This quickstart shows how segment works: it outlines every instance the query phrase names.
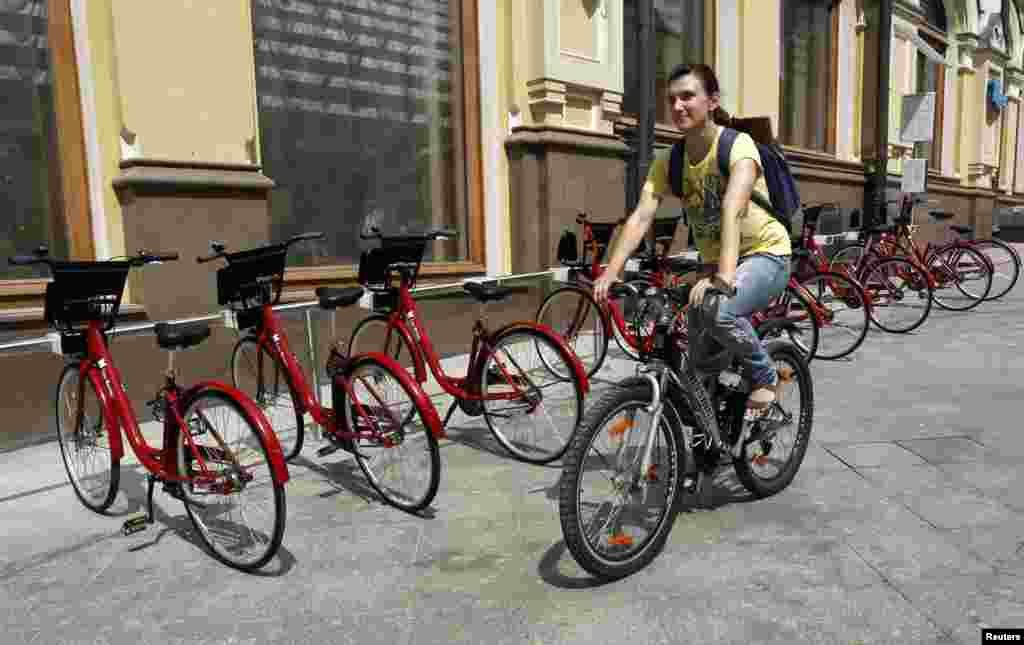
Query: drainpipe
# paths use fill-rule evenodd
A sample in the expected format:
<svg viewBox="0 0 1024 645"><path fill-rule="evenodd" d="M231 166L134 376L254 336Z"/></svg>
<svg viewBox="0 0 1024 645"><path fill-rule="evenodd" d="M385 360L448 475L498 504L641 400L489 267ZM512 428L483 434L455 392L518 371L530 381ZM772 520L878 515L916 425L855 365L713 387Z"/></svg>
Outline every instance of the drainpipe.
<svg viewBox="0 0 1024 645"><path fill-rule="evenodd" d="M627 170L626 203L626 212L630 214L638 204L642 187L647 175L652 159L654 132L653 96L655 91L654 82L654 37L653 0L636 0L636 21L637 65L634 71L639 80L637 101L638 109L638 121L636 130L627 142L633 149Z"/></svg>
<svg viewBox="0 0 1024 645"><path fill-rule="evenodd" d="M888 155L890 56L892 33L893 0L878 0L879 19L877 23L879 32L878 61L878 81L877 110L878 118L875 136L876 160L865 187L863 224L865 228L885 222Z"/></svg>

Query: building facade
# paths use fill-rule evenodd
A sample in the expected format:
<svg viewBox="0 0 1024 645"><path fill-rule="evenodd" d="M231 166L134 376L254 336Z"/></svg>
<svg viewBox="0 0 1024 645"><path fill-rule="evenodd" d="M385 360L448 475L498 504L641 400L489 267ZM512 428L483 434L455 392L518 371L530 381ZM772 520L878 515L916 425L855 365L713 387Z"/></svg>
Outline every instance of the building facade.
<svg viewBox="0 0 1024 645"><path fill-rule="evenodd" d="M327 234L325 242L295 249L287 275L287 299L310 299L315 286L353 282L361 246L358 232L369 221L391 231L444 225L460 231L457 241L434 244L423 265L423 280L449 282L468 276L541 271L553 265L558 237L582 210L599 220L614 220L626 212L626 185L636 140L641 88L638 0L87 0L0 0L0 200L0 256L23 253L44 242L59 256L87 259L117 256L143 248L179 251L183 262L132 277L123 312L129 317L156 320L209 313L217 308L210 267L192 262L216 239L235 249L316 229ZM863 206L866 180L878 161L878 0L652 0L655 39L646 65L653 79L656 148L680 139L667 114L666 75L677 62L707 62L719 73L725 109L737 116L768 116L788 153L805 202L833 202L847 210ZM893 187L914 147L899 138L901 96L926 90L937 94L933 141L916 152L928 158L929 199L987 236L995 210L1024 204L1024 137L1019 136L1024 75L1024 0L893 0L889 72L888 172ZM0 264L0 325L4 338L41 333L45 273ZM662 207L666 215L678 212L679 202L669 197ZM923 224L925 235L941 236L941 227Z"/></svg>

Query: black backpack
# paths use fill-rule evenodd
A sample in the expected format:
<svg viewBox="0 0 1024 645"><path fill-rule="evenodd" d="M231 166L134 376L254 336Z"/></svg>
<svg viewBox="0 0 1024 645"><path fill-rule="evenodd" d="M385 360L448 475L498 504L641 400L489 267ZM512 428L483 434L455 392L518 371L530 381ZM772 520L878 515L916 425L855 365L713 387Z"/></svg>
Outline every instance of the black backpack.
<svg viewBox="0 0 1024 645"><path fill-rule="evenodd" d="M768 212L784 226L788 234L792 234L792 218L800 206L799 192L781 147L773 141L765 143L752 136L760 156L762 168L769 194L766 196L756 191L752 192L751 199L759 206ZM669 167L669 181L671 190L677 197L682 198L682 183L685 154L684 142L680 141L672 146ZM718 140L717 155L720 172L723 178L728 178L729 172L728 162L730 157L732 146L741 130L726 127L722 132ZM693 240L691 233L688 245L692 246Z"/></svg>

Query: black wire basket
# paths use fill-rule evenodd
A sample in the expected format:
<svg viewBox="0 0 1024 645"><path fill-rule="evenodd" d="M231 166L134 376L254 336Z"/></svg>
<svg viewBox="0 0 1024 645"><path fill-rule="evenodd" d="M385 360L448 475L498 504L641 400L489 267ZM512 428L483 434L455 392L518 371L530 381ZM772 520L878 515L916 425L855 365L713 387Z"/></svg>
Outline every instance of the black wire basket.
<svg viewBox="0 0 1024 645"><path fill-rule="evenodd" d="M47 285L44 306L44 317L47 322L61 332L71 334L83 332L91 321L101 321L105 332L113 327L118 313L131 263L126 261L90 262L80 261L52 262L53 280Z"/></svg>
<svg viewBox="0 0 1024 645"><path fill-rule="evenodd" d="M284 274L287 252L287 245L274 245L225 255L228 264L216 271L218 304L228 306L237 311L247 311L267 304L276 305L280 298L284 280Z"/></svg>
<svg viewBox="0 0 1024 645"><path fill-rule="evenodd" d="M397 303L400 282L395 279L404 275L409 282L410 289L415 286L426 247L426 242L386 242L381 246L363 252L360 257L357 282L372 293L373 310L384 311L392 309Z"/></svg>

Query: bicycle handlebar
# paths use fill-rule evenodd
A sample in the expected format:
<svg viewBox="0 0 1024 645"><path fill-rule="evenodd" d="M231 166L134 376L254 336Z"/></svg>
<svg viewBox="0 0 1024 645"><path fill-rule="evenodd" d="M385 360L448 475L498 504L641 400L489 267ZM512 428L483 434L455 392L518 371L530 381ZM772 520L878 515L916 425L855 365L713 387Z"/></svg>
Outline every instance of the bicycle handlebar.
<svg viewBox="0 0 1024 645"><path fill-rule="evenodd" d="M33 255L29 256L25 255L20 255L9 257L8 261L10 265L19 266L38 264L46 264L51 266L57 261L50 257L46 246L40 246ZM149 263L153 263L179 260L179 254L175 252L150 254L143 250L140 250L137 255L124 259L134 266L142 266Z"/></svg>
<svg viewBox="0 0 1024 645"><path fill-rule="evenodd" d="M588 220L589 215L585 212L581 211L576 216L576 222L580 224L585 224ZM617 225L622 225L630 218L628 213L620 218L614 223Z"/></svg>
<svg viewBox="0 0 1024 645"><path fill-rule="evenodd" d="M384 235L377 226L373 226L370 233L364 232L360 232L360 238L364 240L379 240L383 242L424 242L436 240L456 239L458 236L458 232L451 229L437 229L420 234Z"/></svg>
<svg viewBox="0 0 1024 645"><path fill-rule="evenodd" d="M211 241L210 244L213 253L205 256L197 256L196 261L201 264L223 257L227 260L226 244L216 241ZM279 245L286 247L298 242L309 240L321 240L326 238L325 234L321 232L309 232L296 235ZM272 247L276 245L268 245Z"/></svg>

